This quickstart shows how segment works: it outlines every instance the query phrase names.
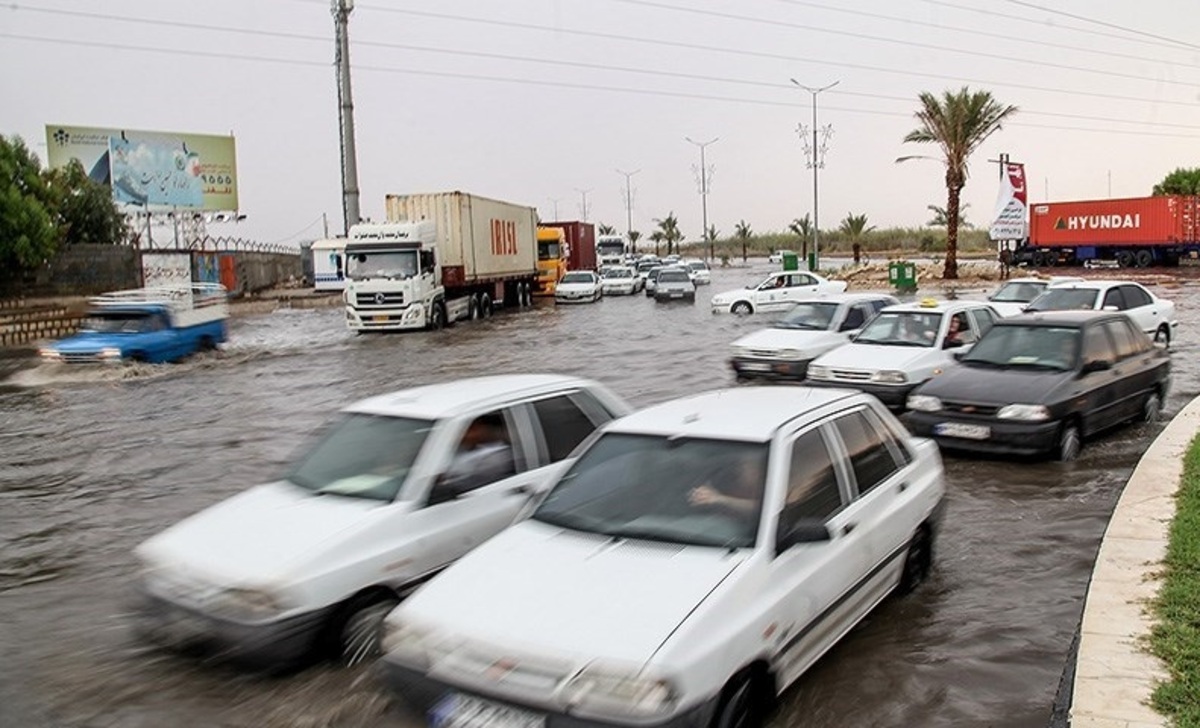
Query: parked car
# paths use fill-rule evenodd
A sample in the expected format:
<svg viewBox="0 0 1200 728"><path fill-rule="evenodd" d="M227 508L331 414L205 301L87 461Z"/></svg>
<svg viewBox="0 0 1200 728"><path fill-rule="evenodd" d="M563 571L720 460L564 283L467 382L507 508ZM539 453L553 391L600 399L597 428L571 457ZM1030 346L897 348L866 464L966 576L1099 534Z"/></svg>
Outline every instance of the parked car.
<svg viewBox="0 0 1200 728"><path fill-rule="evenodd" d="M488 726L755 726L781 693L890 593L909 591L930 572L945 489L940 455L934 442L912 437L876 399L853 391L752 387L706 393L653 406L609 424L584 449L531 516L469 554L407 600L386 618L383 677L406 701L438 725L461 725L469 715L486 716Z"/></svg>
<svg viewBox="0 0 1200 728"><path fill-rule="evenodd" d="M600 275L592 271L570 271L561 278L555 292L555 303L566 303L595 302L604 295Z"/></svg>
<svg viewBox="0 0 1200 728"><path fill-rule="evenodd" d="M785 255L786 254L797 255L795 252L786 250L779 250L770 254L767 261L772 264L781 264Z"/></svg>
<svg viewBox="0 0 1200 728"><path fill-rule="evenodd" d="M1021 315L1000 320L977 344L944 373L916 389L908 398L908 425L916 433L933 437L942 447L991 453L1050 454L1064 461L1077 457L1082 439L1129 420L1155 421L1170 385L1170 353L1156 346L1126 315L1106 312L1064 311Z"/></svg>
<svg viewBox="0 0 1200 728"><path fill-rule="evenodd" d="M786 271L770 275L760 283L736 290L723 292L713 296L711 304L713 313L728 311L735 314L745 314L786 310L802 297L815 293L843 293L848 285L845 281L832 281L814 273L794 271Z"/></svg>
<svg viewBox="0 0 1200 728"><path fill-rule="evenodd" d="M821 355L848 342L859 329L882 308L899 304L898 300L891 295L871 293L812 295L799 299L794 306L768 328L755 331L733 342L730 364L738 380L757 378L801 380L805 378L809 362Z"/></svg>
<svg viewBox="0 0 1200 728"><path fill-rule="evenodd" d="M623 266L612 266L607 269L602 276L601 282L602 294L607 295L631 295L641 290L642 284L633 267Z"/></svg>
<svg viewBox="0 0 1200 728"><path fill-rule="evenodd" d="M1081 277L1059 276L1049 277L1025 277L1009 279L999 286L987 299L994 309L1002 316L1016 315L1023 312L1026 306L1049 287L1067 283L1083 281Z"/></svg>
<svg viewBox="0 0 1200 728"><path fill-rule="evenodd" d="M696 288L687 269L683 268L667 268L660 271L657 277L654 296L656 302L665 302L675 300L683 300L691 303L695 303Z"/></svg>
<svg viewBox="0 0 1200 728"><path fill-rule="evenodd" d="M152 640L170 646L201 645L220 656L260 666L285 665L319 652L330 653L346 663L360 662L376 651L381 618L410 590L521 516L573 448L601 425L631 409L606 387L588 380L556 375L509 375L456 381L399 391L353 403L279 480L252 488L185 519L141 544L135 551L142 567L139 630Z"/></svg>
<svg viewBox="0 0 1200 728"><path fill-rule="evenodd" d="M690 271L693 281L696 286L711 284L711 272L706 262L702 260L687 261L686 265Z"/></svg>
<svg viewBox="0 0 1200 728"><path fill-rule="evenodd" d="M1157 297L1140 284L1122 280L1087 280L1055 286L1047 290L1026 307L1026 312L1036 312L1058 310L1113 310L1123 312L1131 317L1140 329L1149 335L1155 342L1169 347L1178 323L1175 317L1175 307L1173 302Z"/></svg>
<svg viewBox="0 0 1200 728"><path fill-rule="evenodd" d="M658 276L663 270L674 266L664 265L659 264L652 267L646 272L644 283L644 292L647 297L653 297L657 284Z"/></svg>
<svg viewBox="0 0 1200 728"><path fill-rule="evenodd" d="M852 387L873 394L894 410L903 410L909 393L919 385L942 372L953 360L953 350L967 349L1001 317L986 303L961 300L949 301L924 299L919 302L891 306L883 309L847 344L820 356L809 364L807 376L811 386Z"/></svg>

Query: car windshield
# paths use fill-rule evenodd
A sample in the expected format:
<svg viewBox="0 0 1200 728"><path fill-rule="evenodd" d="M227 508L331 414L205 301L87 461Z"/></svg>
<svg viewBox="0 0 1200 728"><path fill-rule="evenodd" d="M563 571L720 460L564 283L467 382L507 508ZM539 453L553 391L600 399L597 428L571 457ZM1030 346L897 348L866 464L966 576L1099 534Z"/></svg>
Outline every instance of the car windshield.
<svg viewBox="0 0 1200 728"><path fill-rule="evenodd" d="M538 242L539 260L554 260L561 257L562 248L560 243L556 242Z"/></svg>
<svg viewBox="0 0 1200 728"><path fill-rule="evenodd" d="M613 269L606 272L605 278L616 279L628 279L632 277L632 271L628 269Z"/></svg>
<svg viewBox="0 0 1200 728"><path fill-rule="evenodd" d="M160 318L149 312L104 312L92 311L81 324L81 330L100 333L142 333L162 329Z"/></svg>
<svg viewBox="0 0 1200 728"><path fill-rule="evenodd" d="M1094 308L1098 293L1096 289L1084 288L1049 288L1027 307L1027 311L1043 311L1079 309L1090 310Z"/></svg>
<svg viewBox="0 0 1200 728"><path fill-rule="evenodd" d="M943 314L939 312L917 311L882 311L870 321L854 339L854 343L930 347L935 346Z"/></svg>
<svg viewBox="0 0 1200 728"><path fill-rule="evenodd" d="M995 302L1012 303L1028 303L1045 291L1047 284L1042 282L1023 281L1019 282L1015 281L1004 284L991 296L990 300Z"/></svg>
<svg viewBox="0 0 1200 728"><path fill-rule="evenodd" d="M776 328L825 330L829 328L839 307L837 303L831 302L799 302L772 325Z"/></svg>
<svg viewBox="0 0 1200 728"><path fill-rule="evenodd" d="M701 261L689 262L688 267L693 271L707 271L708 269L707 264Z"/></svg>
<svg viewBox="0 0 1200 728"><path fill-rule="evenodd" d="M573 273L568 273L561 279L561 283L581 283L585 284L594 282L593 276L589 273L584 273L577 272Z"/></svg>
<svg viewBox="0 0 1200 728"><path fill-rule="evenodd" d="M609 433L601 436L563 476L532 516L536 520L566 528L614 537L731 548L751 547L755 542L761 513L768 445L761 443Z"/></svg>
<svg viewBox="0 0 1200 728"><path fill-rule="evenodd" d="M960 361L967 366L1014 368L1020 367L1064 371L1073 370L1078 360L1080 329L1068 327L1001 325L990 329Z"/></svg>
<svg viewBox="0 0 1200 728"><path fill-rule="evenodd" d="M318 494L332 494L386 501L394 500L434 423L426 420L361 414L348 414L332 425L285 477L289 482Z"/></svg>
<svg viewBox="0 0 1200 728"><path fill-rule="evenodd" d="M405 278L416 275L418 270L417 251L364 252L355 252L347 254L347 276L354 280L358 280L376 277Z"/></svg>
<svg viewBox="0 0 1200 728"><path fill-rule="evenodd" d="M683 271L675 270L662 272L658 277L658 283L678 283L690 281L688 274Z"/></svg>

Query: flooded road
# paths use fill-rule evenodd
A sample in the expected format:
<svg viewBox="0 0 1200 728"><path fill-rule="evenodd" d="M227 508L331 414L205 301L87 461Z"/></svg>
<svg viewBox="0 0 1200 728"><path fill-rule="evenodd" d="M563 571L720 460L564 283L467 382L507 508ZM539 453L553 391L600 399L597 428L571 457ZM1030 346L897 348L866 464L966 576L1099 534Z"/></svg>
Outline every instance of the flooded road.
<svg viewBox="0 0 1200 728"><path fill-rule="evenodd" d="M483 374L549 371L600 379L637 406L731 384L727 345L769 319L710 314L707 302L712 293L759 280L769 271L764 260L756 266L714 271L714 285L701 288L695 304L658 304L640 294L570 308L539 300L535 309L432 333L357 337L346 330L339 309L291 310L234 319L226 351L182 364L101 371L22 369L0 387L0 726L256 726L409 726L417 723L381 687L370 669L342 670L319 666L283 678L248 674L151 649L131 638L127 613L137 569L130 553L141 540L195 511L279 473L295 451L339 407L362 397L418 384ZM949 501L934 576L913 595L885 602L787 693L774 726L1046 726L1079 618L1090 571L1107 519L1132 468L1161 425L1128 427L1086 444L1079 460L1068 464L946 458ZM1176 303L1180 325L1172 350L1175 379L1163 415L1169 418L1200 392L1197 355L1200 285L1151 288Z"/></svg>

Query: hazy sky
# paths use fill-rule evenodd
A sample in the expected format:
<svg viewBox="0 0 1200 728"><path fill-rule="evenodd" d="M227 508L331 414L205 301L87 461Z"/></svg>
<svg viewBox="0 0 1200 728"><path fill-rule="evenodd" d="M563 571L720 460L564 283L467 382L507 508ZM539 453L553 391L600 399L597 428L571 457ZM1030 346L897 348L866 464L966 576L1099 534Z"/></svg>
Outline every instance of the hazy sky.
<svg viewBox="0 0 1200 728"><path fill-rule="evenodd" d="M1195 0L573 0L360 0L351 16L350 35L362 213L382 220L384 194L461 190L538 207L543 218L578 219L585 189L589 220L626 228L623 170L634 174L633 228L647 233L672 210L689 240L700 237L699 148L685 141L719 139L705 150L712 174L707 218L726 236L742 218L757 232L776 231L813 209L813 181L796 128L811 123L811 95L790 83L838 86L818 96L818 125L833 130L819 180L821 228L833 227L849 213L865 213L876 226L920 226L930 218L927 204L945 205L942 164L932 161L895 162L897 156L937 152L900 141L913 128L917 94L969 85L1022 110L971 159L967 219L985 223L995 202L998 153L1025 163L1032 201L1144 196L1172 168L1200 166L1200 11ZM44 161L46 123L235 135L243 223L210 226L210 232L287 243L320 236L322 212L334 234L343 229L332 15L326 0L212 0L206 3L133 0L17 0L0 10L0 133L21 136Z"/></svg>

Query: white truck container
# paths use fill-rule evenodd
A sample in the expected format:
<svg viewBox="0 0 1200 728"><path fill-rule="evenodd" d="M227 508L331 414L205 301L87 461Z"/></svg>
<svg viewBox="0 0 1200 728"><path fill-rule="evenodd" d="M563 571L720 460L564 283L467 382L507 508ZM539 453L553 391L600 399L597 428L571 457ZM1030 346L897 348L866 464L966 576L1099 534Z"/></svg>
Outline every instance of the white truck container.
<svg viewBox="0 0 1200 728"><path fill-rule="evenodd" d="M358 331L377 331L439 328L460 319L488 317L496 306L524 307L530 305L537 272L536 209L458 192L386 196L387 223L362 223L351 228L345 253L347 284L343 294L348 327Z"/></svg>
<svg viewBox="0 0 1200 728"><path fill-rule="evenodd" d="M310 251L312 261L314 290L343 290L345 286L345 248L348 242L346 238L318 239L311 244Z"/></svg>

